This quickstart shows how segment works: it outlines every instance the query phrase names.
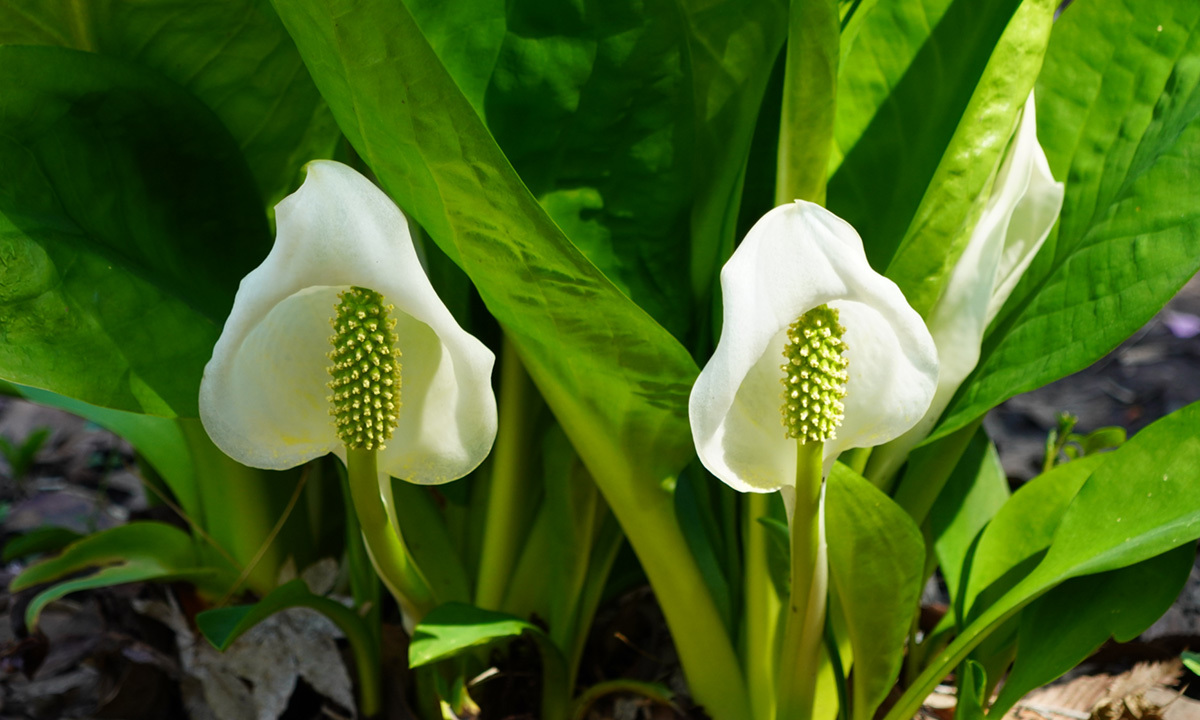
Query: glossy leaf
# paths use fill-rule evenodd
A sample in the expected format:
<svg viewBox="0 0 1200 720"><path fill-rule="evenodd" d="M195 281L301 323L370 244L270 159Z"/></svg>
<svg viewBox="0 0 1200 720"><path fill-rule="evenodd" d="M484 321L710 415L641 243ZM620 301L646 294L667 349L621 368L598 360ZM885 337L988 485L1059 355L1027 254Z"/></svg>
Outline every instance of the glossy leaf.
<svg viewBox="0 0 1200 720"><path fill-rule="evenodd" d="M999 39L935 171L886 273L900 285L913 307L924 315L933 309L960 258L989 199L997 173L1042 64L1055 11L1059 4L1058 0L1023 0Z"/></svg>
<svg viewBox="0 0 1200 720"><path fill-rule="evenodd" d="M950 597L955 600L964 589L969 560L974 552L976 538L1001 509L1010 496L1008 482L995 447L981 428L975 435L953 471L945 488L938 497L930 513L930 529L937 557Z"/></svg>
<svg viewBox="0 0 1200 720"><path fill-rule="evenodd" d="M1021 0L911 0L903 2L880 2L857 10L853 28L847 27L840 66L834 155L831 164L827 207L858 229L873 267L886 268L909 227L966 110L996 46ZM1016 107L1026 100L1021 94Z"/></svg>
<svg viewBox="0 0 1200 720"><path fill-rule="evenodd" d="M852 680L853 694L851 704L853 720L869 720L898 677L913 611L919 601L923 577L925 551L921 533L907 513L875 486L842 464L835 464L829 477L826 499L826 519L830 577L845 619L854 658Z"/></svg>
<svg viewBox="0 0 1200 720"><path fill-rule="evenodd" d="M209 111L173 84L128 64L97 55L50 47L0 47L0 159L6 171L0 179L0 247L6 260L0 271L0 323L6 328L0 348L0 373L6 379L108 407L164 415L195 415L198 382L241 276L266 252L270 240L253 181L236 146Z"/></svg>
<svg viewBox="0 0 1200 720"><path fill-rule="evenodd" d="M957 703L954 714L954 720L982 720L986 717L984 711L987 701L987 674L983 666L972 660L967 660L961 667L962 676L959 681Z"/></svg>
<svg viewBox="0 0 1200 720"><path fill-rule="evenodd" d="M717 292L719 270L733 250L748 154L770 75L788 33L788 2L783 0L685 0L679 3L687 31L688 55L692 84L692 111L695 115L696 192L690 215L691 246L690 267L692 290L702 319L711 310L711 298ZM710 330L710 324L701 319L700 333Z"/></svg>
<svg viewBox="0 0 1200 720"><path fill-rule="evenodd" d="M535 642L541 655L543 675L542 717L565 717L571 688L566 673L566 662L559 650L542 630L533 624L511 615L486 610L462 603L447 603L439 606L426 615L413 631L408 656L409 667L415 668L458 656L470 650L526 636Z"/></svg>
<svg viewBox="0 0 1200 720"><path fill-rule="evenodd" d="M1008 397L1063 377L1095 361L1144 324L1200 267L1200 213L1192 199L1200 193L1200 177L1191 171L1200 152L1200 5L1185 0L1121 1L1074 3L1056 23L1037 90L1039 136L1055 177L1066 179L1066 194L1058 234L1052 234L991 327L974 374L964 383L935 435L942 435L972 420Z"/></svg>
<svg viewBox="0 0 1200 720"><path fill-rule="evenodd" d="M576 5L527 0L504 3L457 0L449 2L412 2L410 8L423 33L528 187L565 234L618 288L678 336L683 337L691 324L691 293L687 275L677 270L687 251L687 217L695 173L690 69L687 62L686 29L675 0L594 0Z"/></svg>
<svg viewBox="0 0 1200 720"><path fill-rule="evenodd" d="M0 44L56 45L127 60L156 72L187 89L209 107L233 134L251 169L266 207L270 208L300 181L299 168L308 160L330 156L341 134L306 71L292 42L268 4L261 0L219 0L193 3L170 0L106 0L81 3L70 0L15 0L0 5Z"/></svg>
<svg viewBox="0 0 1200 720"><path fill-rule="evenodd" d="M693 453L685 408L696 366L684 347L633 303L567 239L526 188L438 58L404 5L376 0L352 4L339 0L308 0L275 5L344 132L390 194L473 280L484 302L517 347L530 374L615 511L659 593L688 593L688 603L663 602L669 625L695 619L697 626L720 627L720 621L681 535L672 528L673 504L666 478L679 470ZM684 667L712 671L707 679L692 678L708 705L726 705L730 718L745 712L746 700L739 676L715 668L736 666L732 645L724 639L675 632Z"/></svg>
<svg viewBox="0 0 1200 720"><path fill-rule="evenodd" d="M1148 426L1117 450L1097 457L1105 460L1089 477L1063 514L1049 549L1036 568L976 616L949 647L929 664L888 714L888 720L911 717L929 691L980 642L1022 608L1057 585L1072 578L1123 568L1165 553L1200 537L1200 403L1194 403ZM1068 469L1085 458L1063 466Z"/></svg>
<svg viewBox="0 0 1200 720"><path fill-rule="evenodd" d="M1110 638L1121 644L1135 639L1167 611L1181 591L1192 569L1196 553L1191 543L1161 555L1128 567L1069 580L1035 601L1021 613L1017 659L992 709L997 717L1001 716L1027 693L1055 679L1085 660Z"/></svg>
<svg viewBox="0 0 1200 720"><path fill-rule="evenodd" d="M45 583L56 583L38 593L31 601L25 613L25 623L32 628L36 625L42 611L48 604L73 592L139 581L185 580L210 593L222 593L234 584L237 576L232 567L215 560L207 564L203 563L195 541L187 533L172 526L156 522L136 522L86 536L65 548L61 554L27 568L10 583L9 590L14 592ZM79 578L55 582L87 569L96 569L93 573Z"/></svg>
<svg viewBox="0 0 1200 720"><path fill-rule="evenodd" d="M1022 486L1000 510L983 531L972 555L967 581L960 595L954 597L960 618L972 619L980 614L991 600L999 597L1028 573L1051 544L1064 512L1087 479L1106 458L1093 457L1074 461L1037 476Z"/></svg>

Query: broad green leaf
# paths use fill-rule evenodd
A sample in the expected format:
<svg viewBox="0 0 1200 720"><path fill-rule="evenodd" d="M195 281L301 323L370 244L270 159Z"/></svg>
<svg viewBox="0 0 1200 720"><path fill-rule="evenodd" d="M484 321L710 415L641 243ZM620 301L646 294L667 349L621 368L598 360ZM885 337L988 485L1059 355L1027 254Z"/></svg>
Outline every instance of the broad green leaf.
<svg viewBox="0 0 1200 720"><path fill-rule="evenodd" d="M437 598L449 601L465 601L470 599L470 585L462 562L450 536L444 520L428 487L417 485L392 478L392 487L399 527L404 530L404 542Z"/></svg>
<svg viewBox="0 0 1200 720"><path fill-rule="evenodd" d="M680 5L687 30L688 58L692 83L692 109L696 117L695 129L696 189L690 217L691 237L690 269L693 293L701 316L712 311L711 299L717 291L718 271L733 250L747 158L766 87L788 31L788 2L781 0L681 0ZM701 318L699 331L705 333L710 325Z"/></svg>
<svg viewBox="0 0 1200 720"><path fill-rule="evenodd" d="M1148 426L1119 449L1099 457L1105 460L1088 478L1062 516L1049 549L1035 569L975 617L952 644L925 669L888 714L888 720L911 717L929 691L979 643L1026 605L1068 579L1124 568L1165 553L1200 537L1200 403L1194 403ZM1063 466L1067 469L1087 458Z"/></svg>
<svg viewBox="0 0 1200 720"><path fill-rule="evenodd" d="M925 549L921 533L909 515L880 490L844 465L836 464L829 477L826 498L826 519L831 588L836 591L849 635L854 659L852 677L852 720L870 720L898 677L914 609L918 604L924 576Z"/></svg>
<svg viewBox="0 0 1200 720"><path fill-rule="evenodd" d="M1023 0L997 43L953 135L885 274L897 282L914 308L924 316L934 307L970 238L992 190L994 178L1042 64L1058 0Z"/></svg>
<svg viewBox="0 0 1200 720"><path fill-rule="evenodd" d="M973 619L983 611L991 600L999 597L1028 573L1051 544L1063 514L1086 480L1106 459L1102 455L1073 461L1057 467L1030 480L1017 490L981 533L973 555L962 594L954 596L959 618Z"/></svg>
<svg viewBox="0 0 1200 720"><path fill-rule="evenodd" d="M1057 234L1051 235L989 330L977 369L960 390L935 435L945 434L1013 395L1041 386L1089 365L1143 325L1200 267L1200 211L1191 199L1200 194L1200 177L1192 171L1200 154L1200 4L1185 0L1115 1L1074 3L1056 23L1037 90L1039 136L1055 177L1066 180L1066 195Z"/></svg>
<svg viewBox="0 0 1200 720"><path fill-rule="evenodd" d="M968 559L974 551L974 544L981 531L993 518L1010 497L1008 482L995 448L985 432L981 428L975 434L936 501L930 513L930 528L939 565L951 599L958 599L964 588Z"/></svg>
<svg viewBox="0 0 1200 720"><path fill-rule="evenodd" d="M868 257L875 268L886 268L917 213L923 197L947 151L997 45L1021 0L894 0L860 8L844 42L838 82L836 131L826 206L853 225L863 238ZM992 166L985 163L981 170L990 174ZM1016 100L1018 109L1026 95Z"/></svg>
<svg viewBox="0 0 1200 720"><path fill-rule="evenodd" d="M10 582L9 591L14 592L45 583L52 583L84 570L95 569L95 573L52 585L35 596L26 610L25 621L29 627L35 626L42 611L49 603L73 592L131 582L153 580L158 581L181 580L192 582L202 590L216 594L223 592L233 585L237 575L231 567L214 561L203 565L196 543L187 533L172 526L156 522L136 522L86 536L69 546L59 555L29 567Z"/></svg>
<svg viewBox="0 0 1200 720"><path fill-rule="evenodd" d="M486 610L464 603L448 603L433 609L414 629L408 655L410 667L414 668L450 658L477 647L485 647L501 641L510 641L527 634L534 639L549 642L541 629L529 622L508 614Z"/></svg>
<svg viewBox="0 0 1200 720"><path fill-rule="evenodd" d="M695 174L693 115L686 32L676 0L595 0L577 5L530 0L480 3L469 0L412 2L409 6L423 33L531 192L574 244L622 291L678 337L685 337L691 322L691 290L687 274L678 271L687 254L687 221Z"/></svg>
<svg viewBox="0 0 1200 720"><path fill-rule="evenodd" d="M98 53L127 60L157 72L190 91L218 116L238 143L257 182L258 191L269 209L299 182L298 169L310 159L330 157L341 135L285 31L266 0L206 0L200 3L171 0L14 0L0 4L0 44L53 45Z"/></svg>
<svg viewBox="0 0 1200 720"><path fill-rule="evenodd" d="M991 711L999 718L1028 692L1054 680L1086 659L1111 637L1118 642L1129 642L1146 630L1172 605L1190 574L1196 555L1194 544L1186 544L1157 557L1123 568L1069 580L1035 601L1021 612L1017 659Z"/></svg>
<svg viewBox="0 0 1200 720"><path fill-rule="evenodd" d="M0 161L6 170L0 180L0 323L5 331L0 347L0 373L6 379L108 407L162 415L195 415L200 378L241 277L265 255L271 241L252 180L237 147L212 114L185 92L157 76L121 61L57 47L0 47Z"/></svg>
<svg viewBox="0 0 1200 720"><path fill-rule="evenodd" d="M408 661L411 669L458 656L470 650L513 640L523 635L534 641L540 652L543 672L542 717L566 717L566 708L572 685L566 674L566 662L560 651L543 631L533 624L511 615L481 609L475 606L459 603L447 603L434 608L414 629L409 647Z"/></svg>
<svg viewBox="0 0 1200 720"><path fill-rule="evenodd" d="M2 560L7 562L37 554L54 552L61 549L82 537L79 533L64 527L48 526L41 526L17 536L12 537L4 543Z"/></svg>
<svg viewBox="0 0 1200 720"><path fill-rule="evenodd" d="M145 461L149 463L170 489L183 510L189 517L199 520L203 518L203 510L191 455L177 420L97 406L45 390L23 386L16 386L21 395L34 402L61 409L87 419L127 440Z"/></svg>
<svg viewBox="0 0 1200 720"><path fill-rule="evenodd" d="M729 639L681 631L681 623L720 628L720 619L684 541L674 524L669 478L694 452L686 419L687 396L698 369L685 349L648 315L622 294L563 234L528 191L439 60L404 4L384 1L304 0L275 5L343 131L392 197L422 225L445 252L471 277L489 310L505 328L535 382L625 528L660 596L687 595L687 600L662 602L684 665L713 715L744 716L747 703L741 678L733 674L736 661Z"/></svg>

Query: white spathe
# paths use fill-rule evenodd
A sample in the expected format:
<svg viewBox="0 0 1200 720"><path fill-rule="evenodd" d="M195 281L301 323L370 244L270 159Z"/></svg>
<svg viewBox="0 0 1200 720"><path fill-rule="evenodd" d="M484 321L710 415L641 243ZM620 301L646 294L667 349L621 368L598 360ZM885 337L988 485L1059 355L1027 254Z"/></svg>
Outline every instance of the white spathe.
<svg viewBox="0 0 1200 720"><path fill-rule="evenodd" d="M937 392L926 415L910 432L872 459L873 470L891 476L912 448L928 435L960 386L977 365L985 331L1007 300L1050 233L1060 213L1064 198L1064 184L1054 180L1045 154L1037 140L1034 95L1029 94L1008 151L1002 163L982 213L940 297L929 314L928 325L939 353L940 371Z"/></svg>
<svg viewBox="0 0 1200 720"><path fill-rule="evenodd" d="M879 445L902 434L924 415L937 383L938 363L934 344L921 318L908 304L897 286L870 268L859 236L849 224L816 204L798 201L772 210L756 223L722 270L723 327L718 346L693 387L688 407L695 446L705 467L730 486L742 492L768 492L795 485L797 442L787 437L781 420L783 351L787 327L808 311L824 303L839 311L848 362L844 420L835 437L824 444L825 470L844 449Z"/></svg>
<svg viewBox="0 0 1200 720"><path fill-rule="evenodd" d="M497 418L491 376L495 355L460 327L435 292L419 262L404 214L381 190L352 168L333 161L309 162L303 186L276 206L277 238L266 260L242 280L232 310L204 373L199 396L200 419L215 445L242 464L265 469L286 469L331 452L346 456L330 414L328 361L332 324L339 293L354 285L376 290L394 309L402 383L397 428L377 458L382 483L387 475L420 484L443 483L463 476L479 465L489 452L496 434Z"/></svg>

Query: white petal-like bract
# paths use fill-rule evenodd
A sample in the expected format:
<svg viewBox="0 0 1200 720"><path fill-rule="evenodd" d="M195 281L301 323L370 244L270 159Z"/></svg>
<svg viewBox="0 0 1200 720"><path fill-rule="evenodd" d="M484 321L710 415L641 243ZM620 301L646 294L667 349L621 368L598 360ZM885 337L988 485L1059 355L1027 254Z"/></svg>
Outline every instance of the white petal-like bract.
<svg viewBox="0 0 1200 720"><path fill-rule="evenodd" d="M330 414L328 360L333 317L340 292L356 285L377 291L393 306L402 379L398 425L378 457L379 471L415 483L441 483L464 476L482 462L490 450L496 434L496 407L490 379L495 356L479 341L461 328L436 294L419 262L404 214L382 191L353 169L332 161L309 162L303 186L276 205L277 239L265 261L242 280L229 317L204 373L199 400L201 420L216 445L231 457L254 468L285 469L330 452L345 455Z"/></svg>
<svg viewBox="0 0 1200 720"><path fill-rule="evenodd" d="M894 284L869 266L859 236L850 225L818 205L800 201L773 209L758 221L721 271L724 305L722 334L714 354L697 379L690 398L689 411L694 440L701 461L716 476L739 491L768 492L795 484L796 441L786 437L781 417L783 349L787 327L807 311L824 304L839 311L848 362L844 420L834 439L827 440L824 451L827 466L846 448L875 446L901 435L923 415L933 395L938 373L936 351L925 325Z"/></svg>

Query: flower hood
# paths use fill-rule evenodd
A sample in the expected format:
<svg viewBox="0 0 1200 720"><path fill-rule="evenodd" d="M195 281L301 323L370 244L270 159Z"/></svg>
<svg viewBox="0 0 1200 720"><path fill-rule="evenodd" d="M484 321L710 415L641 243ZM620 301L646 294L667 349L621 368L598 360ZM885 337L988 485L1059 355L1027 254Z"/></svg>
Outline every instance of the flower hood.
<svg viewBox="0 0 1200 720"><path fill-rule="evenodd" d="M694 440L701 461L716 476L739 491L768 492L795 484L796 441L786 437L781 418L783 349L788 326L805 313L825 303L839 312L848 361L844 417L835 437L824 443L825 470L844 449L879 445L902 434L926 412L936 386L938 366L934 344L920 317L908 304L897 286L870 268L859 236L849 224L816 204L800 201L773 209L757 222L720 273L724 304L722 334L714 354L697 379L690 398L689 411Z"/></svg>
<svg viewBox="0 0 1200 720"><path fill-rule="evenodd" d="M346 456L330 414L329 365L331 326L339 293L355 285L378 291L393 307L402 381L397 428L377 458L381 476L389 475L415 483L430 484L458 479L473 469L488 455L496 433L496 407L490 379L495 356L480 342L462 329L435 293L419 261L404 215L382 191L353 169L332 161L309 162L303 186L276 205L277 239L265 262L242 279L232 310L204 373L199 396L200 417L213 442L231 457L254 468L285 469L331 452Z"/></svg>

